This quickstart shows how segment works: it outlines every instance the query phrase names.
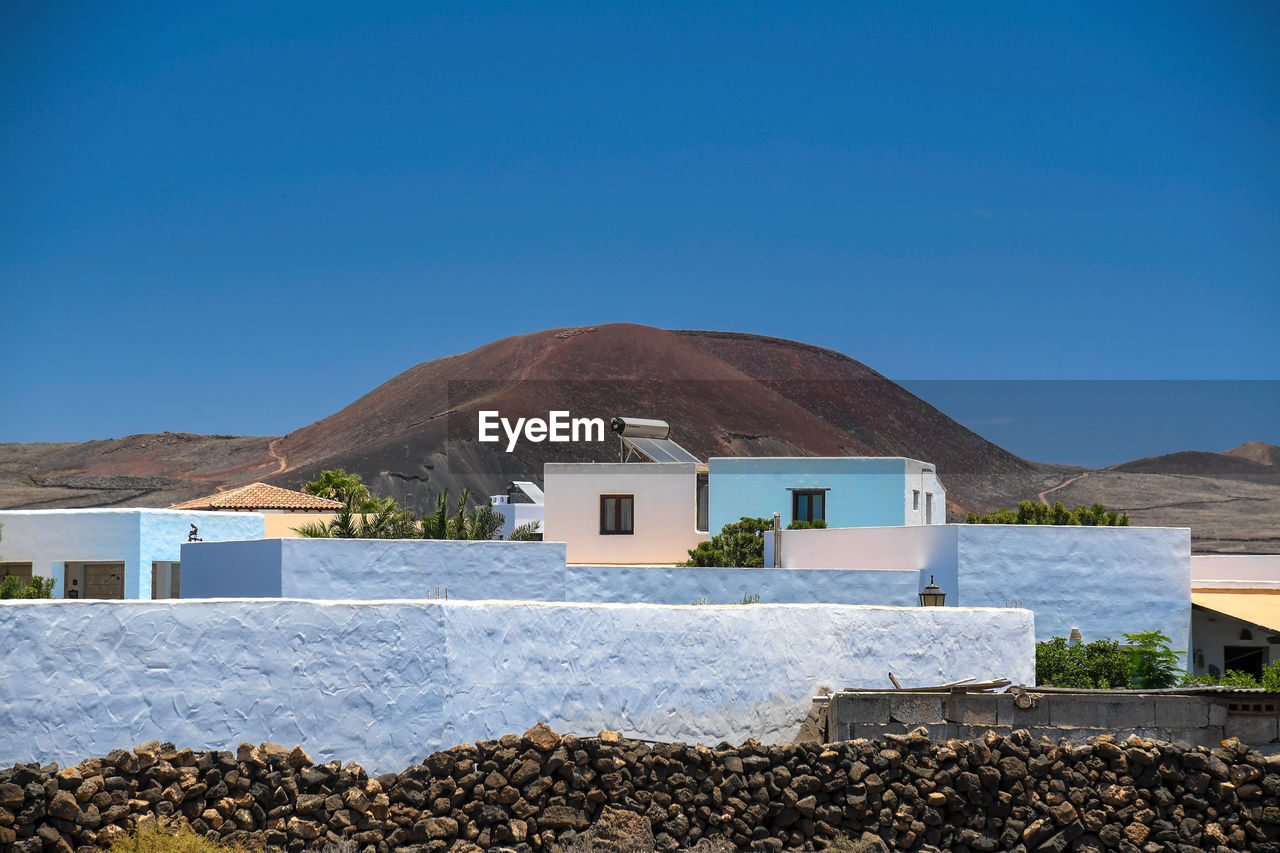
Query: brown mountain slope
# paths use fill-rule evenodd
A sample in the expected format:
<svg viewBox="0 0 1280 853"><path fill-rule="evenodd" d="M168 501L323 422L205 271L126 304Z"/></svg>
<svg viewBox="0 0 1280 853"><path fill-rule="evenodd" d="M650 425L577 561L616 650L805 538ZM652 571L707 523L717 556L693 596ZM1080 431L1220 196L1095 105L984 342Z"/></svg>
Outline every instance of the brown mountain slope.
<svg viewBox="0 0 1280 853"><path fill-rule="evenodd" d="M1200 451L1186 451L1155 457L1149 457L1112 466L1106 470L1135 473L1193 475L1212 478L1276 484L1280 486L1280 470L1240 456Z"/></svg>
<svg viewBox="0 0 1280 853"><path fill-rule="evenodd" d="M1265 466L1280 468L1280 447L1258 441L1243 444L1231 450L1225 451L1223 455L1249 460Z"/></svg>
<svg viewBox="0 0 1280 853"><path fill-rule="evenodd" d="M661 418L672 424L673 437L702 459L715 455L907 455L937 463L957 511L1013 499L1060 482L1066 469L1024 461L979 437L866 366L836 352L794 342L752 335L694 331L671 332L628 323L597 327L552 330L500 340L469 353L421 364L399 375L328 418L286 436L278 445L287 467L269 481L290 486L324 468L343 463L387 492L416 505L446 484L488 494L517 476L539 479L544 462L615 459L616 443L585 445L521 444L513 454L475 440L478 410L497 410L505 416L545 416L550 409L567 410L576 416L608 418L619 413Z"/></svg>
<svg viewBox="0 0 1280 853"><path fill-rule="evenodd" d="M258 480L293 488L326 468L341 467L360 473L373 488L420 510L441 488L468 488L476 496L499 492L510 479L540 479L547 461L616 460L617 442L562 444L521 442L513 453L476 439L477 411L496 410L508 417L546 417L549 410L567 410L575 416L605 418L618 414L663 418L672 424L672 437L703 459L716 455L903 455L934 462L947 488L950 518L1034 498L1038 494L1070 504L1099 502L1130 513L1137 524L1192 526L1196 550L1280 551L1280 493L1274 471L1251 457L1276 449L1256 442L1225 454L1185 453L1128 463L1106 471L1040 464L1016 457L972 432L865 365L837 352L793 341L738 333L663 330L625 323L597 327L549 330L495 341L476 350L415 365L334 414L279 439L175 434L145 435L81 444L0 444L0 507L163 505Z"/></svg>
<svg viewBox="0 0 1280 853"><path fill-rule="evenodd" d="M211 493L219 486L251 482L279 469L269 451L273 438L166 433L132 435L123 438L76 443L0 443L0 508L33 508L127 506L161 506Z"/></svg>

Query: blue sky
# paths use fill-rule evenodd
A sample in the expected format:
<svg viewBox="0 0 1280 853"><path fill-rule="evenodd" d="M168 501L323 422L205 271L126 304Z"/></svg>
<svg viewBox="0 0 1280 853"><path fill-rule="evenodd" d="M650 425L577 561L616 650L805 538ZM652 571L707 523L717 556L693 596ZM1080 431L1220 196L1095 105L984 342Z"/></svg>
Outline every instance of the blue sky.
<svg viewBox="0 0 1280 853"><path fill-rule="evenodd" d="M0 441L80 440L159 430L277 435L329 414L410 365L534 329L620 321L765 333L836 348L898 380L1280 380L1280 5L1273 3L977 4L786 4L209 4L4 4L0 9L0 285L5 344L0 390ZM1188 405L1186 437L1151 445L1156 453L1193 439L1230 447L1237 436L1205 432L1222 414ZM1015 398L969 420L1017 417ZM1066 462L1067 447L1040 444L1031 455ZM1099 402L1090 416L1104 429L1112 407ZM1243 436L1280 443L1279 418L1268 434Z"/></svg>

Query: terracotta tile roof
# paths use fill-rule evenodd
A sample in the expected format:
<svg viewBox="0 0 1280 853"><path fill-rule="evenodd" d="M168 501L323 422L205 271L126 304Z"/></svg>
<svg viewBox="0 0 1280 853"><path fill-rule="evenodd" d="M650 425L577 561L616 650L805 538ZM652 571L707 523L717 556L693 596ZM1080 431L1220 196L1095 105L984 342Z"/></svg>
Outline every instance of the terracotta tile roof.
<svg viewBox="0 0 1280 853"><path fill-rule="evenodd" d="M258 482L243 487L172 505L171 509L212 510L315 510L332 511L342 506L341 502Z"/></svg>

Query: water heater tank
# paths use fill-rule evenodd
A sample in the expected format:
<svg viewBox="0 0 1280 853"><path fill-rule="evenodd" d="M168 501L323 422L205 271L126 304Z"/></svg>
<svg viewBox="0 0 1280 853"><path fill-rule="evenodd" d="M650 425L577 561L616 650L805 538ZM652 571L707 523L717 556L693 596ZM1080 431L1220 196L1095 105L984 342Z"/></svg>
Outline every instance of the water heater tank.
<svg viewBox="0 0 1280 853"><path fill-rule="evenodd" d="M641 438L668 439L670 428L666 422L661 420L626 417L613 417L610 423L610 427L613 432L629 438Z"/></svg>

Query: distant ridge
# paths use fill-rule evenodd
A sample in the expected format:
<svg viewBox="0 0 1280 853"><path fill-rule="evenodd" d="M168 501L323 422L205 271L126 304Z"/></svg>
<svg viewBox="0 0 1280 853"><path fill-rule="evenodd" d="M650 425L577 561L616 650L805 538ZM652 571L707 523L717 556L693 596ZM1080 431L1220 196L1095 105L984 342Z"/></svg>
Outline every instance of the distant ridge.
<svg viewBox="0 0 1280 853"><path fill-rule="evenodd" d="M1185 451L1154 457L1150 457L1110 466L1107 470L1123 472L1188 475L1224 479L1243 480L1253 482L1274 482L1280 485L1280 471L1269 464L1262 464L1250 458L1230 452L1218 453L1199 451ZM1265 448L1270 446L1255 442Z"/></svg>
<svg viewBox="0 0 1280 853"><path fill-rule="evenodd" d="M1233 449L1225 451L1224 455L1249 460L1265 466L1280 467L1280 447L1259 441L1254 441L1243 444Z"/></svg>
<svg viewBox="0 0 1280 853"><path fill-rule="evenodd" d="M629 323L553 329L501 339L468 352L421 363L398 374L332 415L279 438L153 434L77 444L0 444L0 507L167 506L258 481L294 490L326 468L341 467L361 475L373 490L421 511L444 488L478 497L500 492L511 479L541 480L546 461L616 461L617 443L567 445L522 443L514 453L474 440L479 409L534 417L558 408L583 416L633 415L662 418L672 425L672 437L702 459L713 456L846 455L906 456L934 463L948 491L948 519L1044 496L1070 505L1100 503L1130 514L1135 524L1193 527L1193 547L1203 551L1280 553L1280 448L1255 441L1225 453L1189 451L1127 462L1101 471L1034 462L1005 451L862 363L833 350L789 340L737 332L656 329Z"/></svg>

